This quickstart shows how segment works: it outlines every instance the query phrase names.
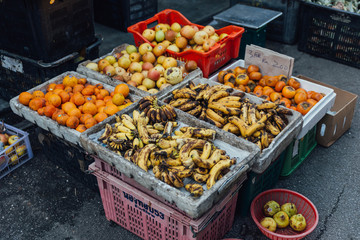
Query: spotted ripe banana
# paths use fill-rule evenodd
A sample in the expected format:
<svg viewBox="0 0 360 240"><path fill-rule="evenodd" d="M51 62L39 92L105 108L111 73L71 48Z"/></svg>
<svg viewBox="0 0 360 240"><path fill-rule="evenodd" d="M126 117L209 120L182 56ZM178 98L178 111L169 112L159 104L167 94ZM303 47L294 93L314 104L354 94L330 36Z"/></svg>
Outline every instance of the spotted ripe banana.
<svg viewBox="0 0 360 240"><path fill-rule="evenodd" d="M235 125L229 122L227 124L226 123L222 129L225 131L227 131L237 135L241 133L240 132L239 128Z"/></svg>
<svg viewBox="0 0 360 240"><path fill-rule="evenodd" d="M187 143L182 146L179 152L179 154L180 160L184 160L188 158L189 157L189 153L195 148L203 148L206 142L205 140L197 139L193 139L195 140L191 140Z"/></svg>
<svg viewBox="0 0 360 240"><path fill-rule="evenodd" d="M228 119L230 123L234 124L240 131L242 137L246 137L246 133L248 126L243 120L237 117L233 116L230 116L232 117L228 117L230 118Z"/></svg>
<svg viewBox="0 0 360 240"><path fill-rule="evenodd" d="M171 184L177 188L180 188L184 186L184 184L181 178L178 177L174 172L170 171L168 171L168 174L169 180L173 183Z"/></svg>
<svg viewBox="0 0 360 240"><path fill-rule="evenodd" d="M187 103L191 101L191 99L189 98L177 98L179 99L175 99L169 103L170 105L174 107L178 107Z"/></svg>
<svg viewBox="0 0 360 240"><path fill-rule="evenodd" d="M229 92L225 90L220 90L222 91L218 91L211 95L208 101L208 102L212 102L217 100L221 98L229 96Z"/></svg>
<svg viewBox="0 0 360 240"><path fill-rule="evenodd" d="M200 197L203 193L204 190L203 189L202 185L198 184L187 184L186 186L185 184L185 189L190 192L191 195L195 197Z"/></svg>
<svg viewBox="0 0 360 240"><path fill-rule="evenodd" d="M212 148L212 144L210 142L206 142L203 148L203 151L200 157L200 158L205 160L209 158L211 153Z"/></svg>
<svg viewBox="0 0 360 240"><path fill-rule="evenodd" d="M221 116L211 109L209 107L208 109L207 107L206 112L207 117L215 121L219 122L224 125L224 123L225 125L227 121Z"/></svg>
<svg viewBox="0 0 360 240"><path fill-rule="evenodd" d="M228 97L224 97L217 100L218 103L220 103L228 101L232 101L239 102L241 99L241 97L235 96L226 96Z"/></svg>
<svg viewBox="0 0 360 240"><path fill-rule="evenodd" d="M278 105L276 103L270 102L263 102L265 103L258 104L257 107L258 110L271 109L273 109L277 107Z"/></svg>
<svg viewBox="0 0 360 240"><path fill-rule="evenodd" d="M221 160L221 151L218 149L212 153L212 154L210 158L206 159L201 159L200 157L196 158L193 159L194 163L199 167L203 168L210 169L215 165Z"/></svg>
<svg viewBox="0 0 360 240"><path fill-rule="evenodd" d="M233 159L225 160L220 161L211 168L209 175L209 177L206 184L207 185L207 189L210 189L215 183L218 178L219 174L225 169L231 167L231 165L235 164L237 162Z"/></svg>
<svg viewBox="0 0 360 240"><path fill-rule="evenodd" d="M211 109L220 111L227 115L228 113L229 115L229 111L223 104L216 102L212 102L208 104L208 108L212 108Z"/></svg>
<svg viewBox="0 0 360 240"><path fill-rule="evenodd" d="M137 157L137 161L136 161L138 166L145 171L149 170L148 169L147 161L148 161L150 154L156 147L156 145L154 144L149 144L142 148L138 156Z"/></svg>
<svg viewBox="0 0 360 240"><path fill-rule="evenodd" d="M187 113L192 115L196 117L197 117L201 114L202 108L202 107L203 106L199 105L194 108L188 111L186 111Z"/></svg>
<svg viewBox="0 0 360 240"><path fill-rule="evenodd" d="M208 180L209 174L202 174L195 172L194 172L192 176L193 179L197 182L202 183L206 182L207 178Z"/></svg>

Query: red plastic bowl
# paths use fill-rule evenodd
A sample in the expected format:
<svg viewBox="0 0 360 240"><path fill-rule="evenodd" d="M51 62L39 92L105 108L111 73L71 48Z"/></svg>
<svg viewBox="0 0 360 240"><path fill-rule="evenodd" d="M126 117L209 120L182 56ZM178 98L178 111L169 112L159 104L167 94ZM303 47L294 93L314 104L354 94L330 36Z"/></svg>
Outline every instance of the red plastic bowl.
<svg viewBox="0 0 360 240"><path fill-rule="evenodd" d="M270 189L272 190L265 191L256 196L252 202L250 209L252 218L258 227L262 232L266 236L271 239L276 240L289 240L287 239L296 240L301 239L312 232L316 228L319 219L317 210L313 203L309 199L302 195L296 192L290 190L284 189ZM306 220L307 226L303 231L297 232L293 230L289 227L282 229L277 229L276 232L272 232L265 228L260 224L261 219L265 217L263 213L263 207L269 200L273 200L277 202L281 205L285 203L290 202L295 204L299 213L300 213L304 216Z"/></svg>

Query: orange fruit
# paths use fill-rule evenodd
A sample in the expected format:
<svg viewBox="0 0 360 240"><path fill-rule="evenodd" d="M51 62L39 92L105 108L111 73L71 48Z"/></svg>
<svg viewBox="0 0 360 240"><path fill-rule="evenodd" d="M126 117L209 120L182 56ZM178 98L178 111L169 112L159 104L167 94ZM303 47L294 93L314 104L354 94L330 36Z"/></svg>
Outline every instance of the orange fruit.
<svg viewBox="0 0 360 240"><path fill-rule="evenodd" d="M47 92L50 92L54 90L56 85L56 83L53 83L49 84L47 88Z"/></svg>
<svg viewBox="0 0 360 240"><path fill-rule="evenodd" d="M79 78L78 81L79 84L84 85L87 83L87 82L86 78Z"/></svg>
<svg viewBox="0 0 360 240"><path fill-rule="evenodd" d="M83 124L84 124L87 119L92 118L92 115L90 114L82 114L80 118L80 123Z"/></svg>
<svg viewBox="0 0 360 240"><path fill-rule="evenodd" d="M35 110L33 111L37 111L40 107L41 108L45 106L45 99L43 98L32 98L34 99L30 100L29 105L30 109Z"/></svg>
<svg viewBox="0 0 360 240"><path fill-rule="evenodd" d="M45 97L44 97L47 102L48 102L48 100L49 96L53 94L52 90L51 92L47 92L45 95Z"/></svg>
<svg viewBox="0 0 360 240"><path fill-rule="evenodd" d="M84 85L78 84L74 86L73 89L73 93L80 92L85 88Z"/></svg>
<svg viewBox="0 0 360 240"><path fill-rule="evenodd" d="M89 96L94 94L94 88L87 86L89 87L85 87L81 92L84 96Z"/></svg>
<svg viewBox="0 0 360 240"><path fill-rule="evenodd" d="M116 93L120 93L126 98L129 94L130 90L128 86L129 85L127 85L123 83L122 84L118 84L115 88L114 91L115 95Z"/></svg>
<svg viewBox="0 0 360 240"><path fill-rule="evenodd" d="M58 89L54 89L53 93L56 94L58 94L63 91L63 89L57 88Z"/></svg>
<svg viewBox="0 0 360 240"><path fill-rule="evenodd" d="M282 95L287 98L291 99L292 98L295 96L295 89L293 87L289 86L285 86L282 90Z"/></svg>
<svg viewBox="0 0 360 240"><path fill-rule="evenodd" d="M119 111L118 107L114 104L110 104L106 106L103 111L105 111L103 112L110 116L114 114Z"/></svg>
<svg viewBox="0 0 360 240"><path fill-rule="evenodd" d="M82 114L80 110L77 108L72 108L71 110L66 113L70 116L77 116L75 117L80 118Z"/></svg>
<svg viewBox="0 0 360 240"><path fill-rule="evenodd" d="M56 84L55 89L53 90L59 89L64 90L65 88L66 87L62 84Z"/></svg>
<svg viewBox="0 0 360 240"><path fill-rule="evenodd" d="M78 80L75 76L69 75L68 75L64 77L63 82L63 84L66 88L67 86L74 87L77 83L78 85Z"/></svg>
<svg viewBox="0 0 360 240"><path fill-rule="evenodd" d="M106 105L104 101L102 100L96 100L95 104L99 110L100 106L101 107Z"/></svg>
<svg viewBox="0 0 360 240"><path fill-rule="evenodd" d="M61 125L66 125L66 122L69 117L66 113L62 113L64 114L59 114L56 119L57 122Z"/></svg>
<svg viewBox="0 0 360 240"><path fill-rule="evenodd" d="M66 113L71 112L69 111L73 109L77 107L76 106L74 103L70 102L65 102L67 103L62 104L61 109Z"/></svg>
<svg viewBox="0 0 360 240"><path fill-rule="evenodd" d="M94 86L98 89L103 89L103 85L100 83L99 83Z"/></svg>
<svg viewBox="0 0 360 240"><path fill-rule="evenodd" d="M38 114L42 116L43 114L44 116L44 108L46 107L41 107L43 108L40 108L37 110Z"/></svg>
<svg viewBox="0 0 360 240"><path fill-rule="evenodd" d="M48 117L52 117L52 116L56 110L57 108L54 106L50 104L51 105L46 105L48 106L44 107L44 115Z"/></svg>
<svg viewBox="0 0 360 240"><path fill-rule="evenodd" d="M90 118L88 118L85 122L85 124L84 124L87 129L90 128L96 124L97 124L97 121L92 117Z"/></svg>
<svg viewBox="0 0 360 240"><path fill-rule="evenodd" d="M120 93L115 93L113 97L112 98L112 103L118 106L122 105L124 103L125 99L124 95Z"/></svg>
<svg viewBox="0 0 360 240"><path fill-rule="evenodd" d="M104 110L105 106L100 106L99 108L98 106L98 111L99 113L104 112Z"/></svg>
<svg viewBox="0 0 360 240"><path fill-rule="evenodd" d="M103 99L105 103L106 103L110 101L112 101L112 97L110 96L105 96L104 99Z"/></svg>
<svg viewBox="0 0 360 240"><path fill-rule="evenodd" d="M68 93L72 92L73 90L73 88L69 86L65 87L64 91Z"/></svg>
<svg viewBox="0 0 360 240"><path fill-rule="evenodd" d="M85 102L91 102L95 104L96 102L96 97L93 95L89 96L85 96Z"/></svg>
<svg viewBox="0 0 360 240"><path fill-rule="evenodd" d="M97 113L94 117L94 118L98 123L106 119L108 116L107 114L103 112L104 113Z"/></svg>
<svg viewBox="0 0 360 240"><path fill-rule="evenodd" d="M74 94L72 98L73 98L73 102L78 106L83 105L85 102L85 97L79 92L78 92Z"/></svg>
<svg viewBox="0 0 360 240"><path fill-rule="evenodd" d="M105 97L110 95L109 91L105 89L100 89L100 92L99 92L105 99Z"/></svg>
<svg viewBox="0 0 360 240"><path fill-rule="evenodd" d="M32 95L33 95L33 98L44 98L45 94L41 91L39 90L35 90L37 91L34 91Z"/></svg>
<svg viewBox="0 0 360 240"><path fill-rule="evenodd" d="M56 94L53 94L49 96L48 99L48 103L55 106L55 107L59 107L61 105L62 101L60 96Z"/></svg>
<svg viewBox="0 0 360 240"><path fill-rule="evenodd" d="M22 92L19 96L19 102L24 105L28 106L30 101L33 97L33 95L31 93L27 92Z"/></svg>
<svg viewBox="0 0 360 240"><path fill-rule="evenodd" d="M79 124L75 130L80 131L78 132L82 132L86 131L87 128L86 128L84 124Z"/></svg>
<svg viewBox="0 0 360 240"><path fill-rule="evenodd" d="M65 103L69 101L70 99L70 95L64 90L62 91L58 94L60 96L62 104L63 103Z"/></svg>
<svg viewBox="0 0 360 240"><path fill-rule="evenodd" d="M55 122L57 118L59 115L66 113L62 110L57 108L51 117Z"/></svg>
<svg viewBox="0 0 360 240"><path fill-rule="evenodd" d="M69 117L66 121L66 126L73 129L77 128L79 124L79 118L75 116L69 116Z"/></svg>
<svg viewBox="0 0 360 240"><path fill-rule="evenodd" d="M92 115L92 116L96 114L98 111L98 110L95 104L91 102L87 102L83 105L82 112L84 113L88 113Z"/></svg>

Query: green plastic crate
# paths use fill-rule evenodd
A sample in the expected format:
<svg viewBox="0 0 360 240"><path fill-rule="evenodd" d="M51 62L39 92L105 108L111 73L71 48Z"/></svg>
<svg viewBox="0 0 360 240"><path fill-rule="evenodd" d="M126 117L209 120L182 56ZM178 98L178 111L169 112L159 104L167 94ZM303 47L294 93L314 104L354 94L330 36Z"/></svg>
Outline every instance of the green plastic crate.
<svg viewBox="0 0 360 240"><path fill-rule="evenodd" d="M285 160L281 172L281 177L286 177L290 175L309 155L317 145L316 136L316 124L303 138L299 140L295 139L287 148L285 151L286 152L285 156Z"/></svg>
<svg viewBox="0 0 360 240"><path fill-rule="evenodd" d="M253 29L244 27L245 31L242 37L240 45L240 50L238 59L244 59L245 53L246 45L250 45L253 44L258 46L265 47L266 39L266 25L258 29Z"/></svg>
<svg viewBox="0 0 360 240"><path fill-rule="evenodd" d="M280 155L264 172L259 174L252 171L249 172L248 178L244 183L241 189L240 188L237 204L237 213L241 216L250 216L250 206L253 199L259 194L264 191L272 188L277 182L280 176L280 174L285 158L285 151L280 154Z"/></svg>

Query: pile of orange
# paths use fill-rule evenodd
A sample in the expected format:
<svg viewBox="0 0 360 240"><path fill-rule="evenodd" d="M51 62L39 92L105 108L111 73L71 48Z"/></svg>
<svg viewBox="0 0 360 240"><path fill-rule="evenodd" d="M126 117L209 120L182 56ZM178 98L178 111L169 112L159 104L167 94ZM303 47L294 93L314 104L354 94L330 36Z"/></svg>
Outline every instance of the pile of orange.
<svg viewBox="0 0 360 240"><path fill-rule="evenodd" d="M261 98L284 105L286 107L297 111L304 115L309 112L314 105L324 97L324 94L313 91L308 91L302 88L300 82L293 78L288 79L285 75L272 76L262 75L258 66L254 65L249 65L248 68L239 67L222 71L219 72L218 77L219 82L245 92L252 93Z"/></svg>
<svg viewBox="0 0 360 240"><path fill-rule="evenodd" d="M63 78L62 84L52 83L48 85L45 93L39 90L32 92L34 93L22 92L19 96L19 102L24 105L35 111L40 115L43 115L53 119L59 124L75 129L80 132L82 132L133 103L128 99L129 91L129 87L125 84L120 84L116 86L113 92L104 89L102 84L91 85L85 78L77 78L74 76L68 75Z"/></svg>

